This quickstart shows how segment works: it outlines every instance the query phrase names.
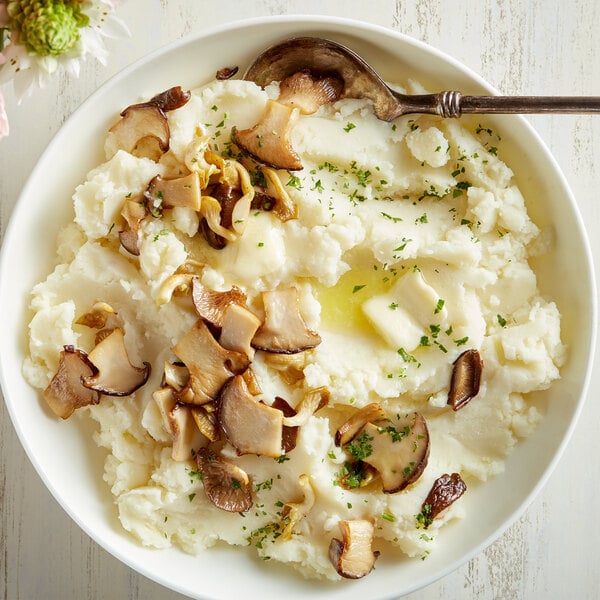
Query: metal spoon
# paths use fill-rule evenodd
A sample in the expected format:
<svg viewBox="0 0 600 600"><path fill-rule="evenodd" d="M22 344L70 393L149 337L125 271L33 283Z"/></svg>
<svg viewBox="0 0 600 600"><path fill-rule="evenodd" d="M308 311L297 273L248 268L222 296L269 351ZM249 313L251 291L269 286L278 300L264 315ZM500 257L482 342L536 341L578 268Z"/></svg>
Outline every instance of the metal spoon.
<svg viewBox="0 0 600 600"><path fill-rule="evenodd" d="M390 121L401 115L418 113L439 115L443 117L457 117L465 113L600 113L600 97L584 96L563 97L559 96L475 96L462 95L459 91L444 91L436 94L404 95L389 88L374 69L357 54L342 44L324 38L312 37L298 37L289 39L270 47L260 54L245 73L244 79L252 81L263 87L274 81L279 81L299 71L308 70L316 75L336 76L345 82L341 97L349 98L368 98L372 100L375 114L381 120Z"/></svg>

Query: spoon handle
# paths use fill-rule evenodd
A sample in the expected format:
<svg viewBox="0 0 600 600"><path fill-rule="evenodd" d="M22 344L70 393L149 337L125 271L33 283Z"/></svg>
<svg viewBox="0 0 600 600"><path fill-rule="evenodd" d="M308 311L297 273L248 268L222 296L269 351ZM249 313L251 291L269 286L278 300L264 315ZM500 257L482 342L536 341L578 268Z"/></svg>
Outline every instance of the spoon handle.
<svg viewBox="0 0 600 600"><path fill-rule="evenodd" d="M436 94L402 96L403 114L413 113L436 114L445 117L458 117L462 114L475 113L491 113L502 114L515 113L522 114L545 113L600 113L600 97L588 96L475 96L463 95L457 91L446 91Z"/></svg>

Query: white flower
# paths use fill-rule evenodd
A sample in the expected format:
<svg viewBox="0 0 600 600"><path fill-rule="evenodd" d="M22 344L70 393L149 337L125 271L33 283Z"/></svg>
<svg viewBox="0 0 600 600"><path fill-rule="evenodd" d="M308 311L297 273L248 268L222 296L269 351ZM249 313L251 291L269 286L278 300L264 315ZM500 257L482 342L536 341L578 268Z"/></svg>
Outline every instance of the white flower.
<svg viewBox="0 0 600 600"><path fill-rule="evenodd" d="M12 80L16 97L20 101L31 94L36 85L42 87L48 83L53 76L62 71L79 76L81 62L91 55L104 65L109 54L105 46L105 38L113 38L130 34L125 24L113 14L120 3L118 0L84 0L80 9L89 19L88 24L79 29L79 38L74 46L64 54L43 56L30 53L26 47L19 42L19 32L12 30L9 36L9 42L2 51L4 63L0 68L0 86ZM6 16L6 5L0 2L0 26Z"/></svg>

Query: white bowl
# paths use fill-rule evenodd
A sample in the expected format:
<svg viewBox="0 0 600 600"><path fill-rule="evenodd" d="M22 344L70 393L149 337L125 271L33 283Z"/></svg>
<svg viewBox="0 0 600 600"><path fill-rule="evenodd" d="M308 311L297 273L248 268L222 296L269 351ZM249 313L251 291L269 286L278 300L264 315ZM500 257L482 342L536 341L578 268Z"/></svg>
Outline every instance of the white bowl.
<svg viewBox="0 0 600 600"><path fill-rule="evenodd" d="M504 155L527 199L529 213L538 224L552 227L556 235L554 251L536 265L541 290L556 299L563 316L563 340L569 345L569 358L560 379L538 397L547 410L541 425L508 459L505 473L471 491L463 498L468 517L449 525L439 537L439 548L424 561L398 557L381 557L374 572L360 581L332 583L307 582L291 571L254 558L246 551L219 546L196 558L174 549L157 551L141 547L120 528L110 493L102 480L103 456L79 424L57 420L44 411L38 395L21 377L21 365L26 352L29 293L33 285L49 272L55 250L55 237L60 227L72 218L71 193L89 169L102 162L102 144L106 130L122 107L174 85L194 87L211 79L219 68L236 64L242 68L268 44L291 35L306 34L328 37L347 43L392 82L415 77L434 89L458 89L465 93L496 93L490 86L458 62L418 41L379 27L342 19L310 17L281 17L245 21L189 37L156 52L120 73L97 91L71 116L50 144L31 175L14 210L2 248L0 279L0 310L4 329L0 341L0 373L6 402L16 430L28 456L52 494L79 526L105 549L137 571L171 589L196 598L226 599L244 597L253 589L266 600L284 597L288 600L315 598L358 600L394 598L424 586L459 566L489 545L523 512L550 474L568 440L582 406L590 372L596 327L596 297L590 251L577 207L558 166L531 127L519 116L501 116L485 120L502 130Z"/></svg>

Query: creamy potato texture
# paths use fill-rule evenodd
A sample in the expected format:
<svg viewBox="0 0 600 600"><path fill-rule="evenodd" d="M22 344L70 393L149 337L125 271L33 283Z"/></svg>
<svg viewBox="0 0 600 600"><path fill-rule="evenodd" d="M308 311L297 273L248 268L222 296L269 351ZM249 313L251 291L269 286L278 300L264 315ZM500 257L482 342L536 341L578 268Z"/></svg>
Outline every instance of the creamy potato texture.
<svg viewBox="0 0 600 600"><path fill-rule="evenodd" d="M497 134L474 121L415 116L389 123L376 120L367 101L348 99L321 107L314 115L299 116L291 138L305 168L296 172L278 171L279 180L298 209L298 217L284 222L267 210L251 210L243 234L220 250L211 249L198 231L199 213L184 207L164 211L162 217L143 221L138 258L118 246L124 200L143 194L153 176L178 177L200 139L217 154L228 152L231 127L250 128L261 116L268 98L277 95L276 85L263 91L248 81L215 81L195 91L185 106L169 112L170 150L157 161L120 150L108 136L106 162L91 171L73 195L74 219L59 236L57 268L33 290L28 356L23 369L31 384L43 390L56 371L62 346L72 345L89 353L96 332L75 322L99 300L113 306L124 329L127 351L133 364L152 363L151 380L129 397L103 397L98 405L77 410L76 416L97 421L96 443L107 450L104 479L110 487L122 526L147 547L162 548L174 545L195 554L220 541L250 547L262 557L291 564L308 577L339 578L328 557L329 541L339 536L338 523L344 519L371 519L375 525L375 549L395 545L411 557L425 557L444 542L440 529L450 520L465 516L460 499L437 517L425 532L416 517L434 481L444 473L459 473L470 488L503 470L503 461L519 440L531 432L542 416L529 397L558 378L565 351L560 339L560 315L556 304L541 295L529 261L535 253L550 251L530 217L511 170L500 158L503 144ZM331 401L299 429L297 447L282 458L238 454L226 443L221 452L247 472L253 484L253 507L242 516L220 510L207 500L194 460L174 461L171 456L172 441L151 394L160 386L164 361L174 359L171 349L198 318L186 297L160 298L163 283L189 261L203 263L198 275L205 287L222 291L238 285L260 315L260 292L291 287L298 289L301 314L323 341L307 354L303 380L292 385L283 381L258 351L252 365L267 405L278 395L297 406L305 390L325 386ZM355 410L377 401L391 414L419 411L426 419L431 439L428 465L420 478L401 492L386 495L376 486L348 490L337 484L348 456L334 442L335 428ZM468 348L478 349L484 364L480 393L458 412L446 405L453 361ZM286 540L277 539L284 505L304 498L297 477L308 473L316 502Z"/></svg>

